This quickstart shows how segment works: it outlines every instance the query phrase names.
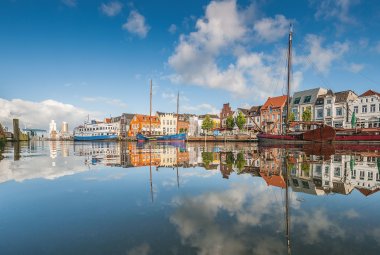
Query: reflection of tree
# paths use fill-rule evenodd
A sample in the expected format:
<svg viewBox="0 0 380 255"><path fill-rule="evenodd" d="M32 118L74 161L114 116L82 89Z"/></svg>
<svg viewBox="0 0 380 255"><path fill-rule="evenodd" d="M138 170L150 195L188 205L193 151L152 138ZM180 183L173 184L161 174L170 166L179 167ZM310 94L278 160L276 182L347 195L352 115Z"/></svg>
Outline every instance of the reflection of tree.
<svg viewBox="0 0 380 255"><path fill-rule="evenodd" d="M243 152L239 152L237 155L237 157L235 163L236 166L240 173L244 168L246 163L246 160L245 160Z"/></svg>
<svg viewBox="0 0 380 255"><path fill-rule="evenodd" d="M202 152L202 158L203 162L206 167L209 167L211 162L213 161L213 156L212 152Z"/></svg>
<svg viewBox="0 0 380 255"><path fill-rule="evenodd" d="M226 155L226 164L229 168L233 168L232 167L235 161L234 154L231 152L227 152Z"/></svg>

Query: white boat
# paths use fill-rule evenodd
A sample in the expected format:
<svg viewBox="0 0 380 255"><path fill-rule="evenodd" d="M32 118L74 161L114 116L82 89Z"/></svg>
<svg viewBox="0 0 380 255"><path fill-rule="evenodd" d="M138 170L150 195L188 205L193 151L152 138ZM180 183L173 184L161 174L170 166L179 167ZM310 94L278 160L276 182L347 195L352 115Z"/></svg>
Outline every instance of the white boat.
<svg viewBox="0 0 380 255"><path fill-rule="evenodd" d="M118 139L119 129L119 123L115 123L99 122L93 120L90 122L85 122L84 125L79 126L74 129L74 140L77 141L84 141L101 140L105 140Z"/></svg>

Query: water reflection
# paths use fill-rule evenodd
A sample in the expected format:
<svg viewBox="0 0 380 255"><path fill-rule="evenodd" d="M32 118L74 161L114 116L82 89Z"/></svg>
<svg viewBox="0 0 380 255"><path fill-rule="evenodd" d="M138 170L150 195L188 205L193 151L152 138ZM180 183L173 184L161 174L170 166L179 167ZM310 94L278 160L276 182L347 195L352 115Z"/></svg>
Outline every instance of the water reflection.
<svg viewBox="0 0 380 255"><path fill-rule="evenodd" d="M380 224L377 219L379 209L380 169L380 148L376 146L347 146L260 147L256 144L187 144L149 144L102 142L94 143L39 142L20 145L18 149L12 145L5 146L0 166L0 224L3 230L0 236L0 249L9 254L24 254L31 249L37 254L66 253L115 254L291 254L357 254L365 250L366 254L376 254L380 244ZM20 235L24 236L22 246L15 244ZM72 244L61 252L56 252L65 243ZM42 238L33 237L37 230ZM47 244L43 250L35 248Z"/></svg>

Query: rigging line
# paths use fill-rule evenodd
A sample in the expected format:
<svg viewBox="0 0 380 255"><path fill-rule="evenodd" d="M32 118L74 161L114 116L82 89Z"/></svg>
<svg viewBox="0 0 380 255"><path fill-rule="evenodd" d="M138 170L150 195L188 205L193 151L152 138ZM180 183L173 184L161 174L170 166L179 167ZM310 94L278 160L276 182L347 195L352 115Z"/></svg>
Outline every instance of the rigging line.
<svg viewBox="0 0 380 255"><path fill-rule="evenodd" d="M323 84L325 86L331 88L331 86L329 82L320 74L316 65L312 62L308 56L306 56L306 59L309 64L315 72L317 76Z"/></svg>
<svg viewBox="0 0 380 255"><path fill-rule="evenodd" d="M371 82L375 84L375 85L379 85L380 83L380 82L378 82L374 80L371 78L370 78L362 73L363 72L357 72L359 73L355 73L361 76Z"/></svg>

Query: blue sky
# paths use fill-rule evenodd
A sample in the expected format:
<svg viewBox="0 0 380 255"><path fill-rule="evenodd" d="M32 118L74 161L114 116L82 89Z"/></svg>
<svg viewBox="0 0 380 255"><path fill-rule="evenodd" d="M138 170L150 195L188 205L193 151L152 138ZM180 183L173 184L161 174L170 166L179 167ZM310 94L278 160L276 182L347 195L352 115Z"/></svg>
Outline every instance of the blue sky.
<svg viewBox="0 0 380 255"><path fill-rule="evenodd" d="M370 88L379 90L380 75L378 71L380 52L380 8L377 1L342 0L278 1L273 0L247 1L157 1L37 0L2 0L0 4L0 106L0 121L7 123L9 118L15 117L26 118L24 125L35 126L52 118L74 122L88 113L98 117L117 115L123 112L147 113L149 108L149 80L154 79L154 110L175 111L174 95L180 90L182 111L198 113L217 112L223 103L230 102L235 107L262 104L268 96L282 95L285 82L285 52L289 22L294 23L294 59L293 80L295 89L305 89L320 86L337 90L353 89L359 94ZM33 120L39 109L44 109L44 119ZM74 113L66 117L69 110Z"/></svg>

